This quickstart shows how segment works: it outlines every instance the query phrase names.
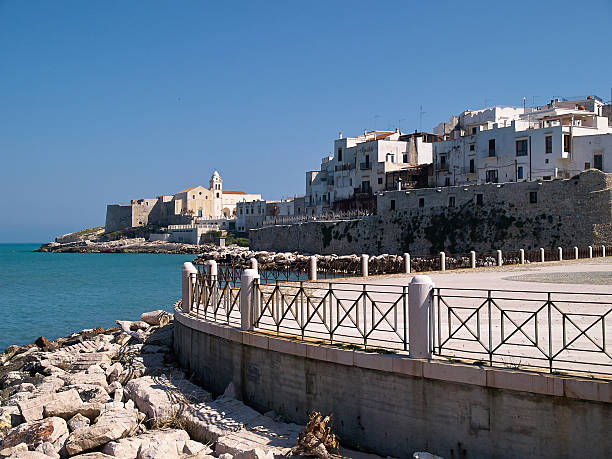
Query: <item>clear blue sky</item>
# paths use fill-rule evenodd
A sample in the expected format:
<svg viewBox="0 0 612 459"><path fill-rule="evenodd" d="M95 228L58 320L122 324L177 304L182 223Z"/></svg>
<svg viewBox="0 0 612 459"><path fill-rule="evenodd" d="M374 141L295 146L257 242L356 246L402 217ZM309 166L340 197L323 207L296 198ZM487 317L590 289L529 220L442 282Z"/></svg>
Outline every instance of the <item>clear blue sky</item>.
<svg viewBox="0 0 612 459"><path fill-rule="evenodd" d="M395 128L400 118L403 131L419 128L419 106L423 105L423 129L428 129L455 113L488 105L521 105L523 98L541 105L551 98L595 94L609 101L612 82L612 4L610 0L537 2L447 2L269 1L265 2L145 1L38 1L0 0L0 242L44 242L59 234L104 223L106 204L176 192L187 186L206 184L214 168L220 171L226 188L262 193L267 200L304 192L304 171L318 168L340 130L353 136L367 129Z"/></svg>

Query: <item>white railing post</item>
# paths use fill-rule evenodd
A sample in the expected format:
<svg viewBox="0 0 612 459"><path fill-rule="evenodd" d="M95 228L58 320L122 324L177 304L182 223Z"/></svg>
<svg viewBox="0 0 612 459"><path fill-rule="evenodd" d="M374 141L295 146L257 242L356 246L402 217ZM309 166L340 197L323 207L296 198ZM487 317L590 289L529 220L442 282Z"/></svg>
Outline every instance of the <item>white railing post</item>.
<svg viewBox="0 0 612 459"><path fill-rule="evenodd" d="M524 249L521 249L519 250L520 264L525 264L525 251Z"/></svg>
<svg viewBox="0 0 612 459"><path fill-rule="evenodd" d="M369 273L369 256L366 254L362 254L361 257L361 263L362 277L368 277Z"/></svg>
<svg viewBox="0 0 612 459"><path fill-rule="evenodd" d="M445 252L440 252L440 261L441 271L445 271L446 269L446 257Z"/></svg>
<svg viewBox="0 0 612 459"><path fill-rule="evenodd" d="M545 262L545 250L544 248L540 248L540 256L541 262Z"/></svg>
<svg viewBox="0 0 612 459"><path fill-rule="evenodd" d="M313 255L314 256L310 256L309 261L309 280L313 281L317 280L317 257Z"/></svg>
<svg viewBox="0 0 612 459"><path fill-rule="evenodd" d="M251 258L250 261L250 269L258 270L258 263L256 259L255 258Z"/></svg>
<svg viewBox="0 0 612 459"><path fill-rule="evenodd" d="M255 281L259 279L259 275L255 269L245 269L241 277L240 294L240 303L241 325L242 330L250 331L254 329L255 314L254 307L254 297L256 294L254 286L255 286Z"/></svg>
<svg viewBox="0 0 612 459"><path fill-rule="evenodd" d="M476 253L475 251L471 251L470 254L470 258L471 268L474 269L476 268Z"/></svg>
<svg viewBox="0 0 612 459"><path fill-rule="evenodd" d="M563 260L563 251L562 247L558 247L557 252L558 250L558 260L561 261Z"/></svg>
<svg viewBox="0 0 612 459"><path fill-rule="evenodd" d="M606 257L606 246L604 245L602 245L602 257Z"/></svg>
<svg viewBox="0 0 612 459"><path fill-rule="evenodd" d="M574 247L574 257L575 259L579 259L579 251L578 247Z"/></svg>
<svg viewBox="0 0 612 459"><path fill-rule="evenodd" d="M497 266L502 266L503 264L503 257L501 249L496 251L497 255Z"/></svg>
<svg viewBox="0 0 612 459"><path fill-rule="evenodd" d="M593 258L593 248L592 246L588 246L588 256L589 258Z"/></svg>
<svg viewBox="0 0 612 459"><path fill-rule="evenodd" d="M193 287L195 283L197 272L197 270L194 265L190 262L185 262L182 267L182 311L186 313L190 312L193 305Z"/></svg>
<svg viewBox="0 0 612 459"><path fill-rule="evenodd" d="M411 258L409 253L404 253L403 257L404 261L404 272L407 274L411 273Z"/></svg>
<svg viewBox="0 0 612 459"><path fill-rule="evenodd" d="M214 311L218 304L218 268L216 260L209 260L207 263L209 280L212 291L212 310Z"/></svg>
<svg viewBox="0 0 612 459"><path fill-rule="evenodd" d="M434 321L432 320L433 308L433 292L434 284L431 278L425 275L415 275L410 282L408 290L408 301L409 353L410 357L419 358L431 358L433 346L434 326Z"/></svg>

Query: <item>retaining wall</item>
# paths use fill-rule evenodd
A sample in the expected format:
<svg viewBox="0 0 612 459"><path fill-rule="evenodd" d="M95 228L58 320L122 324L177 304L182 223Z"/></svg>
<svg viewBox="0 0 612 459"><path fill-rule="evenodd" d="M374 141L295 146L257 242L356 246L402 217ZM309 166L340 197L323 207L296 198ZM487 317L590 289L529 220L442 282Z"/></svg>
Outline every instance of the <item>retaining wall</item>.
<svg viewBox="0 0 612 459"><path fill-rule="evenodd" d="M356 254L410 253L416 255L443 252L449 253L490 252L498 249L509 250L582 246L612 243L612 175L590 169L571 179L554 181L493 184L387 192L377 197L378 216L343 221L319 222L272 226L251 230L249 236L251 250L294 251L323 254Z"/></svg>
<svg viewBox="0 0 612 459"><path fill-rule="evenodd" d="M175 310L174 347L182 366L195 373L210 390L221 394L231 381L236 385L237 392L246 403L262 412L272 409L290 421L305 424L309 411L316 410L334 415L336 429L342 442L350 446L364 448L378 454L407 458L415 451L425 450L447 458L606 457L612 449L612 436L608 433L612 420L612 384L606 382L415 359L393 355L372 354L270 337L204 321Z"/></svg>

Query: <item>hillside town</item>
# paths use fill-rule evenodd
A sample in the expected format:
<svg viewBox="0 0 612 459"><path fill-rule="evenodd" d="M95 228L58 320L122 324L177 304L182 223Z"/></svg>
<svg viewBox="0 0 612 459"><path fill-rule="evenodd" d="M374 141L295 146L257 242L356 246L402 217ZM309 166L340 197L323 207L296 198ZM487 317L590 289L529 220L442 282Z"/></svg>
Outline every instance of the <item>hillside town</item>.
<svg viewBox="0 0 612 459"><path fill-rule="evenodd" d="M455 187L474 187L479 185L525 182L544 182L570 178L590 168L612 173L612 107L595 94L575 99L553 99L546 105L535 107L492 107L475 110L466 110L436 125L432 132L366 131L354 137L345 137L341 131L333 143L333 153L322 158L319 170L306 171L304 195L283 197L275 200L263 200L261 194L224 189L222 177L215 170L207 188L200 185L188 187L175 194L132 200L126 205L108 204L104 231L109 233L131 227L150 226L164 228L161 232L150 234L149 239L199 244L210 231L229 231L240 233L272 225L383 214L393 210L395 203L381 207L380 203L388 193L421 189L451 190ZM449 195L445 204L453 208L458 197ZM429 205L422 198L416 205L423 208Z"/></svg>

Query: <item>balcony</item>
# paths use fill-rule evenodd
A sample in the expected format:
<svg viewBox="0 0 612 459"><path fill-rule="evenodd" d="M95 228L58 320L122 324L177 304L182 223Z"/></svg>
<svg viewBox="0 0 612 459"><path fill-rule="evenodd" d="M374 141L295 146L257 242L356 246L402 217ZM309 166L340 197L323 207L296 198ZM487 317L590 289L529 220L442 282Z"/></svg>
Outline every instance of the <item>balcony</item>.
<svg viewBox="0 0 612 459"><path fill-rule="evenodd" d="M363 162L361 163L360 164L360 170L371 170L372 168L372 164L369 162Z"/></svg>

